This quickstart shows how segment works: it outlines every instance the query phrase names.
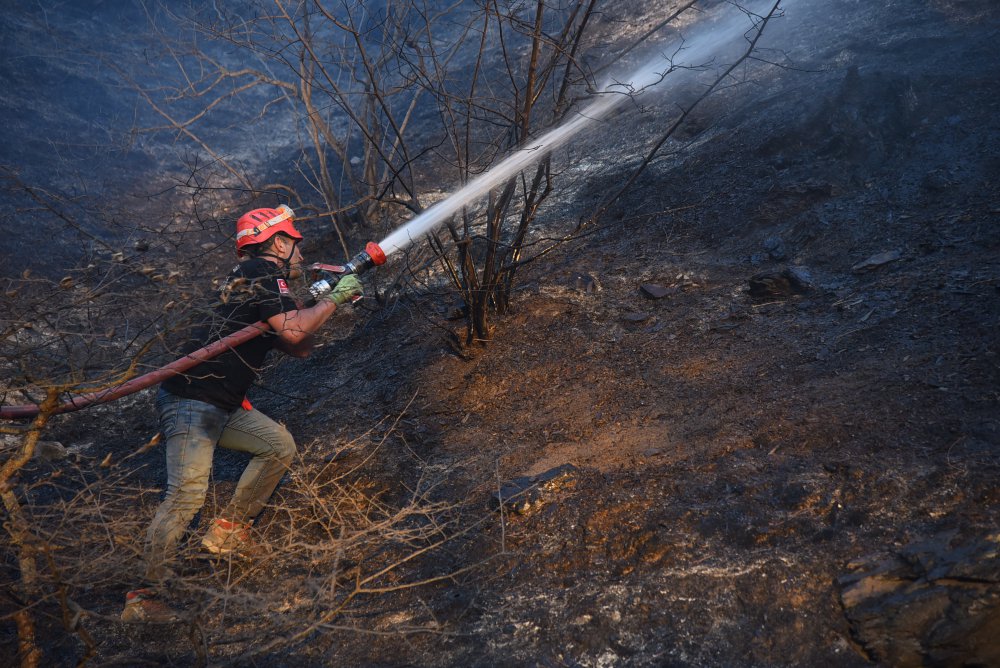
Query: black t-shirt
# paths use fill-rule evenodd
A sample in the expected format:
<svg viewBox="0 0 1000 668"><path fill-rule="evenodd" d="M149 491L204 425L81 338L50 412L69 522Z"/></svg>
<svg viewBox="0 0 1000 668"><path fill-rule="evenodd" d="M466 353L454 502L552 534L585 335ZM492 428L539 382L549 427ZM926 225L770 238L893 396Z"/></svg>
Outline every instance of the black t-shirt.
<svg viewBox="0 0 1000 668"><path fill-rule="evenodd" d="M219 302L206 322L197 329L193 340L188 344L186 352L192 352L247 326L298 308L277 265L262 258L252 258L241 263L233 269L222 289ZM247 392L263 365L267 354L274 345L276 333L269 331L163 382L162 388L177 396L204 401L230 412L240 406Z"/></svg>

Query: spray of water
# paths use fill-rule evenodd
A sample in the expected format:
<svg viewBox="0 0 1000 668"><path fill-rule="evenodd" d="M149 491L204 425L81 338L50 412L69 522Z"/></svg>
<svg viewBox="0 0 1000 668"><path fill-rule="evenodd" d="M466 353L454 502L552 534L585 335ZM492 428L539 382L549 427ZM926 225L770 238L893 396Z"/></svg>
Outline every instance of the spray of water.
<svg viewBox="0 0 1000 668"><path fill-rule="evenodd" d="M599 121L615 108L638 93L647 94L651 91L661 94L680 82L675 73L695 71L703 67L728 46L739 42L751 26L748 17L740 11L739 16L729 16L725 20L706 24L692 36L657 55L631 75L610 80L602 86L594 101L578 112L571 120L524 145L514 153L387 236L379 245L387 256L405 249L441 224L463 207L483 196L491 189L504 182L522 170L536 163L588 127ZM669 61L664 55L670 54Z"/></svg>

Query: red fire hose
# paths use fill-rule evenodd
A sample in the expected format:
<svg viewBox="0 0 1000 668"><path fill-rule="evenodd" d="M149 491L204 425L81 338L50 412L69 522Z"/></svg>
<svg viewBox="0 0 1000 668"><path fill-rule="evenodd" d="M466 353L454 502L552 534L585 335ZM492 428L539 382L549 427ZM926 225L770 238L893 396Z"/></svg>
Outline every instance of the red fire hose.
<svg viewBox="0 0 1000 668"><path fill-rule="evenodd" d="M260 322L248 326L209 345L195 351L161 368L112 388L77 396L53 410L55 414L76 411L91 405L108 402L149 387L166 379L184 372L201 362L211 359L228 349L237 346L271 329L266 322ZM344 265L331 265L315 264L312 268L327 272L323 281L324 291L332 289L342 275L360 274L375 266L385 264L386 256L378 244L370 241L365 248ZM39 406L30 404L15 406L0 406L0 419L18 419L35 417L39 412Z"/></svg>
<svg viewBox="0 0 1000 668"><path fill-rule="evenodd" d="M94 404L106 403L149 387L181 373L204 361L210 360L225 351L252 339L270 329L267 323L259 322L248 326L158 369L111 388L78 396L57 407L53 412L57 414L75 411ZM39 408L36 404L0 406L0 419L12 419L31 418L38 414Z"/></svg>

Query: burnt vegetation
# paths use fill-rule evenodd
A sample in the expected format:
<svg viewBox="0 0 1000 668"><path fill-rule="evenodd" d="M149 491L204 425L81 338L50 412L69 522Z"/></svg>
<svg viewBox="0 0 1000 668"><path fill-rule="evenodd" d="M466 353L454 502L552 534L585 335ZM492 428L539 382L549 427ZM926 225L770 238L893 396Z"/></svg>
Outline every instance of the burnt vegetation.
<svg viewBox="0 0 1000 668"><path fill-rule="evenodd" d="M13 135L2 157L4 261L0 276L0 404L28 408L0 424L0 623L0 655L12 665L543 665L989 665L1000 661L1000 572L997 567L1000 281L997 9L987 0L875 3L600 2L321 3L274 1L198 5L107 3L116 52L70 9L60 22L25 8L3 18L22 59L2 76L24 87L31 77L100 91L51 130L46 153L28 129L57 115L3 107ZM186 333L212 303L232 260L233 221L245 209L288 202L301 222L308 258L336 262L392 231L580 112L606 81L625 78L651 58L661 58L662 90L621 89L625 102L566 144L496 186L365 277L368 298L324 329L320 346L307 361L273 357L251 398L296 435L298 459L253 529L257 552L250 560L205 559L196 546L201 526L233 491L243 460L219 450L208 500L169 593L185 612L182 622L160 626L121 624L121 599L140 572L141 539L166 479L149 390L75 412L70 399L105 392L177 358ZM682 55L723 16L743 27L727 50L686 65ZM104 139L75 142L89 113Z"/></svg>

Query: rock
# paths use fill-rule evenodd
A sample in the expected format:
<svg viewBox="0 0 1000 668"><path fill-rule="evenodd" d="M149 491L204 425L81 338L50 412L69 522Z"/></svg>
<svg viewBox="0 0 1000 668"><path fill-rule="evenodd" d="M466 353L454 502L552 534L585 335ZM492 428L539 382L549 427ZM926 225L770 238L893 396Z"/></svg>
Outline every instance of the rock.
<svg viewBox="0 0 1000 668"><path fill-rule="evenodd" d="M841 601L854 636L875 663L897 666L952 665L1000 665L1000 548L1000 532L962 545L953 546L954 531L910 545L897 552L871 557L851 565L854 572L839 579Z"/></svg>
<svg viewBox="0 0 1000 668"><path fill-rule="evenodd" d="M794 265L789 267L785 270L788 274L793 282L797 284L798 289L804 292L812 288L814 284L811 273L805 267Z"/></svg>
<svg viewBox="0 0 1000 668"><path fill-rule="evenodd" d="M622 315L621 319L626 322L642 322L648 320L652 315L648 313L636 312L630 312Z"/></svg>
<svg viewBox="0 0 1000 668"><path fill-rule="evenodd" d="M764 249L766 250L771 259L778 261L784 260L786 257L786 253L784 243L780 237L771 235L765 238L763 244Z"/></svg>
<svg viewBox="0 0 1000 668"><path fill-rule="evenodd" d="M709 327L709 331L723 332L728 331L735 329L739 327L741 323L739 322L733 321L721 321L714 324Z"/></svg>
<svg viewBox="0 0 1000 668"><path fill-rule="evenodd" d="M751 297L758 299L785 299L791 296L808 292L812 287L812 280L807 270L801 267L789 267L780 271L759 273L749 279L749 290Z"/></svg>
<svg viewBox="0 0 1000 668"><path fill-rule="evenodd" d="M352 450L348 448L342 448L327 454L321 460L326 463L340 462L348 458L352 454Z"/></svg>
<svg viewBox="0 0 1000 668"><path fill-rule="evenodd" d="M66 458L69 453L66 447L59 442L55 441L39 441L36 443L33 457L38 460L49 462L55 462Z"/></svg>
<svg viewBox="0 0 1000 668"><path fill-rule="evenodd" d="M526 515L536 511L546 504L549 497L555 492L561 489L574 486L580 472L578 468L571 464L565 464L537 475L516 478L502 485L499 491L493 494L493 505L497 508L503 505L518 514Z"/></svg>
<svg viewBox="0 0 1000 668"><path fill-rule="evenodd" d="M21 439L14 435L0 434L0 454L9 449L12 450L19 447L21 443ZM6 454L1 454L5 459L8 455Z"/></svg>
<svg viewBox="0 0 1000 668"><path fill-rule="evenodd" d="M677 291L677 287L666 287L656 284L640 284L640 290L644 296L650 299L660 299L669 295Z"/></svg>
<svg viewBox="0 0 1000 668"><path fill-rule="evenodd" d="M866 271L877 268L902 258L901 252L897 250L893 250L873 255L865 260L852 266L852 271L859 272Z"/></svg>
<svg viewBox="0 0 1000 668"><path fill-rule="evenodd" d="M577 274L574 279L575 281L575 289L579 292L586 294L590 294L595 293L601 290L601 286L597 278L591 274L586 273L584 274Z"/></svg>

